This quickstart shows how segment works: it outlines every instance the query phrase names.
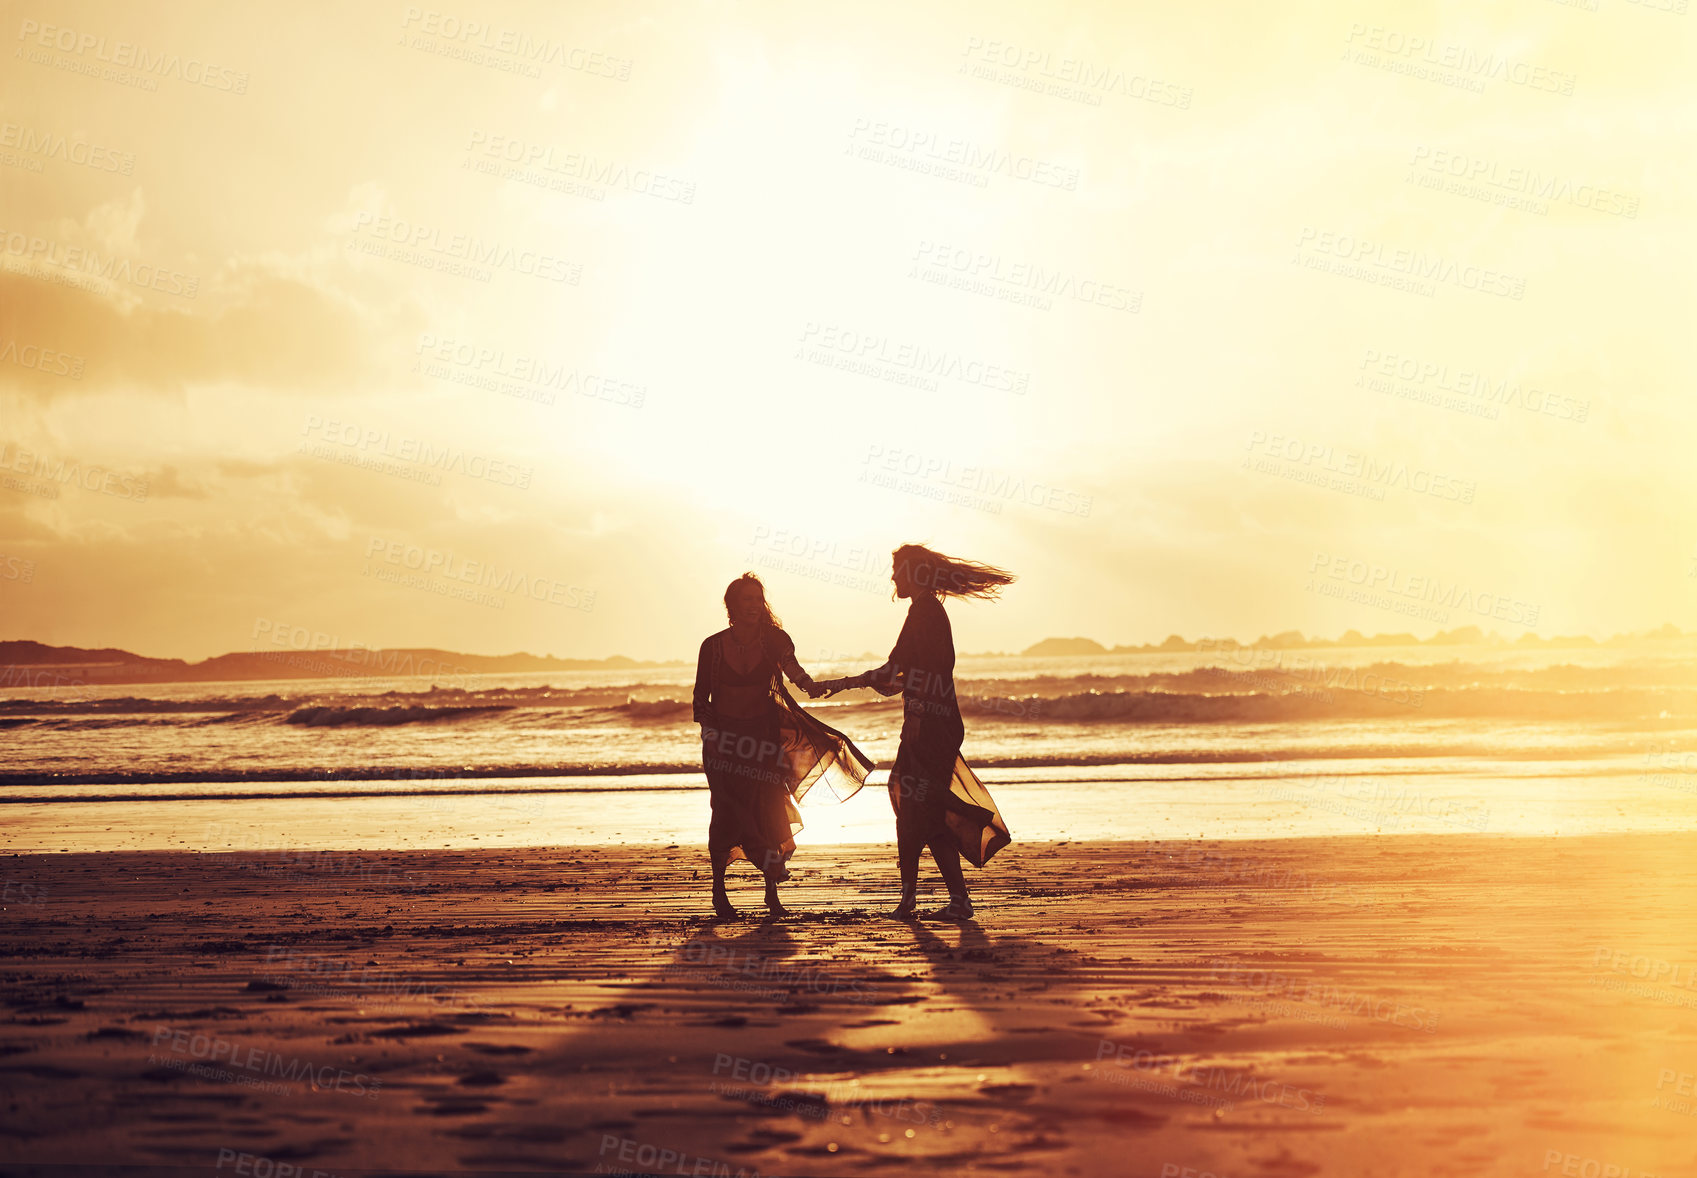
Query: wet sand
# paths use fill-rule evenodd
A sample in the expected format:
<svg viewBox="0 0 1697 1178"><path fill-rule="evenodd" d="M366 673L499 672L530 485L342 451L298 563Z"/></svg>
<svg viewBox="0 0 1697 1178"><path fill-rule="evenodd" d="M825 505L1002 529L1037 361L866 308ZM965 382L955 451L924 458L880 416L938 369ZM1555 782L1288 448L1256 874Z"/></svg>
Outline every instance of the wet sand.
<svg viewBox="0 0 1697 1178"><path fill-rule="evenodd" d="M981 910L975 922L902 924L876 916L894 900L893 864L884 848L802 847L783 920L759 920L753 875L732 886L743 920L709 919L703 849L693 846L231 854L147 852L3 857L0 968L6 1022L0 1035L1 1171L66 1174L63 1163L153 1165L188 1173L273 1175L395 1170L808 1175L929 1172L1243 1178L1292 1175L1697 1175L1697 892L1697 836L1644 834L1556 839L1461 834L1220 842L1014 844L972 879Z"/></svg>

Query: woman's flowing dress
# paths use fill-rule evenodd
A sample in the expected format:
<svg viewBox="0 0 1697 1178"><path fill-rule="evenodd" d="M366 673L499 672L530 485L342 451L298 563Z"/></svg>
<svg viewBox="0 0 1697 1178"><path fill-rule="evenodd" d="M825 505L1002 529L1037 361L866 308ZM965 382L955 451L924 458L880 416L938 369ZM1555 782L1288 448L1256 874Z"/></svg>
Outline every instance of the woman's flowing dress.
<svg viewBox="0 0 1697 1178"><path fill-rule="evenodd" d="M784 672L799 673L793 641L778 627L762 627L759 659L752 668L740 672L725 655L732 638L730 629L713 634L701 644L693 701L694 721L703 725L703 768L709 784L712 809L708 845L716 863L746 858L772 880L788 878L784 864L795 849L794 835L803 829L796 803L821 781L842 801L860 788L874 764L845 736L802 710L783 684ZM714 705L727 692L763 695L763 703L755 716L729 716Z"/></svg>
<svg viewBox="0 0 1697 1178"><path fill-rule="evenodd" d="M979 867L1012 839L990 794L960 754L965 733L953 682L955 654L950 623L941 601L927 594L914 597L898 640L886 664L871 675L873 688L887 695L902 691L904 718L897 758L890 777L889 792L898 827L926 841L944 834L954 839L964 859Z"/></svg>

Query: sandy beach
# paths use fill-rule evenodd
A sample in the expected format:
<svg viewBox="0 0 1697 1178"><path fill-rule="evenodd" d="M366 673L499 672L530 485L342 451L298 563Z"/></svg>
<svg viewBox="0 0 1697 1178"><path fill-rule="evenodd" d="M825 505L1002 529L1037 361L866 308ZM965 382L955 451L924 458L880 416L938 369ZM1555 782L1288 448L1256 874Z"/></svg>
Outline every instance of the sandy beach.
<svg viewBox="0 0 1697 1178"><path fill-rule="evenodd" d="M1635 835L1555 839L1451 835L1196 843L1014 844L973 879L981 910L975 922L902 924L877 917L894 897L893 863L876 847L802 848L785 920L764 920L752 874L731 889L743 919L711 921L700 846L243 854L122 853L7 856L0 938L7 1020L0 1044L7 1174L61 1174L106 1165L167 1167L156 1172L270 1175L410 1171L816 1175L880 1173L1115 1174L1169 1178L1320 1175L1688 1175L1697 1172L1697 929L1690 916L1697 835Z"/></svg>

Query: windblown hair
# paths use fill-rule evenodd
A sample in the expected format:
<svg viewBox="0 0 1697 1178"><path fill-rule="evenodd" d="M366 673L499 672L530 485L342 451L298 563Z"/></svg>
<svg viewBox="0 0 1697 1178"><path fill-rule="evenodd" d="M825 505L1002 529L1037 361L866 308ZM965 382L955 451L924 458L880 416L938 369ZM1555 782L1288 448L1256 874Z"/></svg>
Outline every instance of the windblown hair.
<svg viewBox="0 0 1697 1178"><path fill-rule="evenodd" d="M1016 581L1015 575L994 566L951 557L917 544L903 544L892 553L896 571L905 569L912 586L945 596L996 599L1001 588Z"/></svg>
<svg viewBox="0 0 1697 1178"><path fill-rule="evenodd" d="M761 608L765 615L766 623L775 628L781 628L781 621L774 613L765 596L763 583L754 572L746 572L726 586L724 601L728 617L730 612L730 605L733 593L740 585L751 584L759 595Z"/></svg>

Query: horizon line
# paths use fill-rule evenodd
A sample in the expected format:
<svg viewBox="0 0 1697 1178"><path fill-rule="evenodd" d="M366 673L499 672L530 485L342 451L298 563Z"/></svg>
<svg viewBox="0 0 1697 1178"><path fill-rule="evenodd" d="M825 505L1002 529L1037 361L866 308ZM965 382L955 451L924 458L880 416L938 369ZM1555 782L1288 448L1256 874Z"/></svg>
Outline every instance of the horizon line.
<svg viewBox="0 0 1697 1178"><path fill-rule="evenodd" d="M1622 641L1687 638L1694 635L1669 622L1640 631L1620 631L1603 638L1591 633L1541 635L1531 630L1513 638L1472 625L1437 630L1424 638L1407 631L1366 633L1352 626L1334 639L1292 630L1265 633L1250 642L1229 636L1202 636L1191 640L1175 633L1160 641L1108 644L1082 635L1050 635L1017 650L964 651L957 658L1027 657L1027 652L1049 643L1091 643L1100 650L1032 657L1088 657L1094 654L1160 653L1164 649L1177 653L1207 644L1248 649L1273 647L1383 645L1501 645L1573 643L1605 645ZM663 665L692 662L694 655L665 658L644 658L618 653L600 656L541 653L525 650L485 653L428 645L373 647L357 644L347 646L279 645L269 649L234 649L196 659L169 655L147 655L124 647L60 645L33 638L2 638L0 644L31 643L54 650L115 651L134 658L197 667L219 659L251 655L312 654L339 657L358 652L433 651L481 659L535 658L563 662L605 663L621 661L643 665ZM849 657L878 656L870 650L820 659L829 663ZM1478 636L1462 640L1451 636L1473 631ZM1412 641L1386 641L1403 637Z"/></svg>

